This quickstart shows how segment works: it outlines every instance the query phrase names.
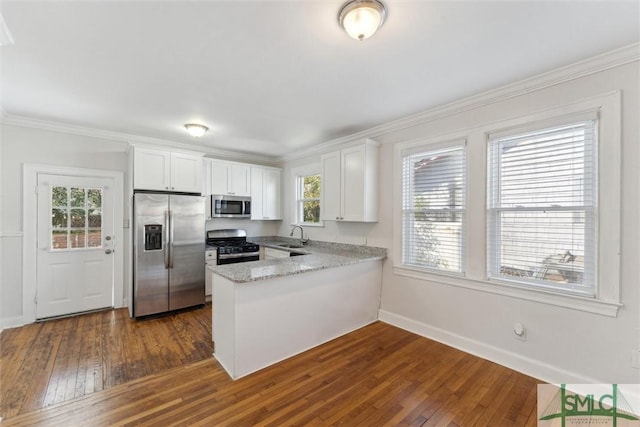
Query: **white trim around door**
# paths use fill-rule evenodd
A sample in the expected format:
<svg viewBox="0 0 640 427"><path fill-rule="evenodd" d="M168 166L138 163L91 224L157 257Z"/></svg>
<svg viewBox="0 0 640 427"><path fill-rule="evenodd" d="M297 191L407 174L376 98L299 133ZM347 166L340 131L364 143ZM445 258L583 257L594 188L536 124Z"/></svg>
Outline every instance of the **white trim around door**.
<svg viewBox="0 0 640 427"><path fill-rule="evenodd" d="M117 171L75 168L35 164L24 164L23 171L23 259L22 263L23 299L23 324L33 323L36 319L36 304L37 280L35 263L37 259L37 219L38 211L37 203L38 199L37 190L38 174L77 176L87 176L107 178L112 178L114 183L114 240L120 248L114 260L114 307L120 307L124 306L124 256L126 252L124 245L123 219L124 205L124 172Z"/></svg>

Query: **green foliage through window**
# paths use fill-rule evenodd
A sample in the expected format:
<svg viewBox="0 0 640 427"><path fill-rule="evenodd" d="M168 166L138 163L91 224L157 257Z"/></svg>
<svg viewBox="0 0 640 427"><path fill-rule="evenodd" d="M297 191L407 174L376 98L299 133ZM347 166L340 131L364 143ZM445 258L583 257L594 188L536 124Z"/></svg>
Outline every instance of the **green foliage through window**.
<svg viewBox="0 0 640 427"><path fill-rule="evenodd" d="M51 190L51 250L60 250L74 248L100 248L102 243L102 189L91 189L71 187L53 186Z"/></svg>
<svg viewBox="0 0 640 427"><path fill-rule="evenodd" d="M314 175L300 176L297 181L298 185L297 197L298 215L298 222L309 224L320 223L320 205L321 179L320 175L316 174Z"/></svg>

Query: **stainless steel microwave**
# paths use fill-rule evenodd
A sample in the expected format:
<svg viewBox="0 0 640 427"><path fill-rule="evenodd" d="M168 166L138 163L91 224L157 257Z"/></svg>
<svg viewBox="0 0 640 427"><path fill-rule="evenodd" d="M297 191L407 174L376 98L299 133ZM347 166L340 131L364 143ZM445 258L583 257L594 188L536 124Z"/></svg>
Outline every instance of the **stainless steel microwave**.
<svg viewBox="0 0 640 427"><path fill-rule="evenodd" d="M217 195L210 195L207 200L207 217L212 218L249 218L251 215L251 198L247 196Z"/></svg>

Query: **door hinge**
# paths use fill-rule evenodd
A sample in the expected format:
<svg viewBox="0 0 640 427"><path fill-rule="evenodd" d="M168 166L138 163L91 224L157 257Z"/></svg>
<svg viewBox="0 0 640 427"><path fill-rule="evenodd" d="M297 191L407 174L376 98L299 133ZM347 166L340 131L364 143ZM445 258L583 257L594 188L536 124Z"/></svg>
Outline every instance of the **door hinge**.
<svg viewBox="0 0 640 427"><path fill-rule="evenodd" d="M38 300L37 296L38 295L34 296L34 303L37 304L38 304Z"/></svg>

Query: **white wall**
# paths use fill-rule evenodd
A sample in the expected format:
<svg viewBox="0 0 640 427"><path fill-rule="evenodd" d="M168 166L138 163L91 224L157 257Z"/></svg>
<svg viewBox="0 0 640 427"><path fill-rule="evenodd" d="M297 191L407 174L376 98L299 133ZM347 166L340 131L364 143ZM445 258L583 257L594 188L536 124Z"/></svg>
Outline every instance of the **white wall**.
<svg viewBox="0 0 640 427"><path fill-rule="evenodd" d="M247 231L247 236L251 237L268 236L276 235L278 231L281 221L258 221L247 219L214 218L215 219L207 220L205 226L206 230L221 229L243 229Z"/></svg>
<svg viewBox="0 0 640 427"><path fill-rule="evenodd" d="M388 321L551 382L573 382L640 383L640 370L631 366L631 352L640 349L640 271L638 262L640 247L640 194L638 190L640 153L638 65L637 61L546 86L537 90L528 90L526 84L519 87L519 94L478 104L456 113L424 115L425 121L407 120L408 125L381 127L361 134L382 142L380 157L380 202L379 221L375 224L355 224L326 222L324 228L304 228L311 238L360 242L389 248L389 256L384 265L381 314ZM393 201L394 161L394 145L401 142L444 135L542 111L615 90L622 90L622 138L621 298L623 305L615 318L446 284L437 279L426 280L395 275L393 271ZM319 161L320 153L285 163L284 220L279 234L286 235L290 229L292 197L288 182L291 168ZM512 330L515 321L523 322L527 329L527 341L517 340ZM469 192L483 187L485 182L470 182ZM481 259L470 260L476 266L485 262ZM557 73L559 79L567 74L565 70ZM548 81L553 81L554 76L547 76Z"/></svg>

